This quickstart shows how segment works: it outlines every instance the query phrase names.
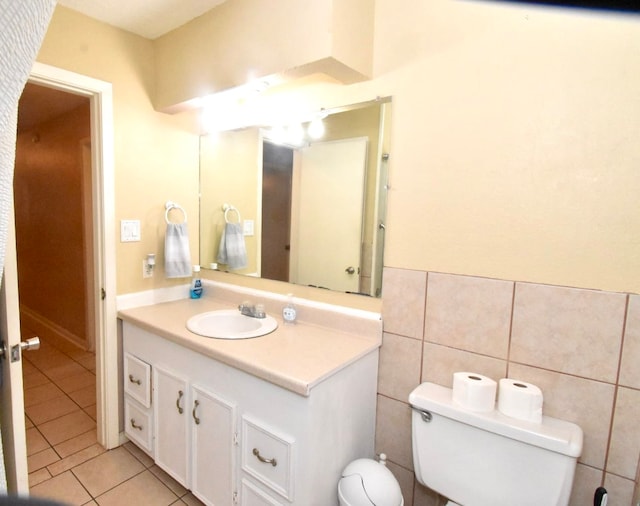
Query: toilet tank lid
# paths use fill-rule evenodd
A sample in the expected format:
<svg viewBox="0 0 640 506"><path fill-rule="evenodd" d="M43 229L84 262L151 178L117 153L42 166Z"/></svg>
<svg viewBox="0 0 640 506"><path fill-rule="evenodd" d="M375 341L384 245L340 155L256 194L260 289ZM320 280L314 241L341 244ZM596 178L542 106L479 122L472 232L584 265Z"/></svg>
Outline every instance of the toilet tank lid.
<svg viewBox="0 0 640 506"><path fill-rule="evenodd" d="M546 416L542 416L542 423L537 423L520 420L504 415L496 409L490 412L475 412L464 408L453 402L451 389L433 383L425 382L412 391L409 397L409 402L414 409L427 411L500 435L572 457L580 457L583 443L583 430L577 425L570 422Z"/></svg>

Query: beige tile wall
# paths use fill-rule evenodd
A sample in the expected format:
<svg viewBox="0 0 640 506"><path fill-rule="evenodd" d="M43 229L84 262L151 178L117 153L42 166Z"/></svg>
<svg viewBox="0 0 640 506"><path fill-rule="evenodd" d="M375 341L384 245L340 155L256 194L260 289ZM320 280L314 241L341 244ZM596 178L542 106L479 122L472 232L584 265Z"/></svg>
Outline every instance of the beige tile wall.
<svg viewBox="0 0 640 506"><path fill-rule="evenodd" d="M440 506L447 501L416 483L413 474L410 409L407 401L410 391L422 382L429 381L451 387L454 371L472 371L494 378L511 377L538 385L544 394L544 414L578 423L584 431L584 447L576 471L570 506L592 505L594 490L605 485L609 494L609 506L634 506L634 492L640 453L640 296L635 295L391 268L384 271L383 310L384 336L381 350L378 392L376 451L386 453L392 470L400 482L407 506Z"/></svg>

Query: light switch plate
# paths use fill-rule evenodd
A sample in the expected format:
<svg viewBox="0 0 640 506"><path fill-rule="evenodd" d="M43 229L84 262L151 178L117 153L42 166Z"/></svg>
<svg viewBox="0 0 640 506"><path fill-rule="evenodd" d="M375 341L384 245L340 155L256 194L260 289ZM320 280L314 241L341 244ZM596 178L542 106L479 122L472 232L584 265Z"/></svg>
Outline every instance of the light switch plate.
<svg viewBox="0 0 640 506"><path fill-rule="evenodd" d="M140 233L140 220L121 220L121 242L135 242L141 240Z"/></svg>
<svg viewBox="0 0 640 506"><path fill-rule="evenodd" d="M253 236L254 234L254 220L243 220L243 235L246 236Z"/></svg>

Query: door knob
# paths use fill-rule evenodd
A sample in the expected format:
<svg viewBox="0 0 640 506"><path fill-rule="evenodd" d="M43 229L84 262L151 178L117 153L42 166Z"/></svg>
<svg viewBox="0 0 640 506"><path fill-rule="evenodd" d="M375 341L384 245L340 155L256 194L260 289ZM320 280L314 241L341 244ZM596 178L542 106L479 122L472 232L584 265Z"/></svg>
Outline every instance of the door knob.
<svg viewBox="0 0 640 506"><path fill-rule="evenodd" d="M39 337L35 336L19 343L20 349L23 351L27 351L36 350L40 348L40 341Z"/></svg>
<svg viewBox="0 0 640 506"><path fill-rule="evenodd" d="M355 272L355 268L352 266L350 266L345 269L345 272L351 275L353 275Z"/></svg>
<svg viewBox="0 0 640 506"><path fill-rule="evenodd" d="M21 351L36 350L40 348L40 339L36 336L20 342L20 343L11 347L10 354L10 358L11 362L15 362L20 360ZM7 350L4 340L0 344L0 358L7 358Z"/></svg>

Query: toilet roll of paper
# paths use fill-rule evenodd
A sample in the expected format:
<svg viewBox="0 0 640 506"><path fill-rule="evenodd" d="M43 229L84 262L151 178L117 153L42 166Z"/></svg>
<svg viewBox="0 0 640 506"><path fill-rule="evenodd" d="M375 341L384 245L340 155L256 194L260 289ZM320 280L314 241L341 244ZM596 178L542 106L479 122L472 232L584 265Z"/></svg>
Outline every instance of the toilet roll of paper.
<svg viewBox="0 0 640 506"><path fill-rule="evenodd" d="M495 407L497 384L493 379L471 372L456 372L453 376L453 401L464 408L474 411L481 412L487 412L492 411Z"/></svg>
<svg viewBox="0 0 640 506"><path fill-rule="evenodd" d="M538 423L542 422L543 395L539 387L532 384L512 379L504 378L499 381L498 409L502 414L518 419Z"/></svg>

